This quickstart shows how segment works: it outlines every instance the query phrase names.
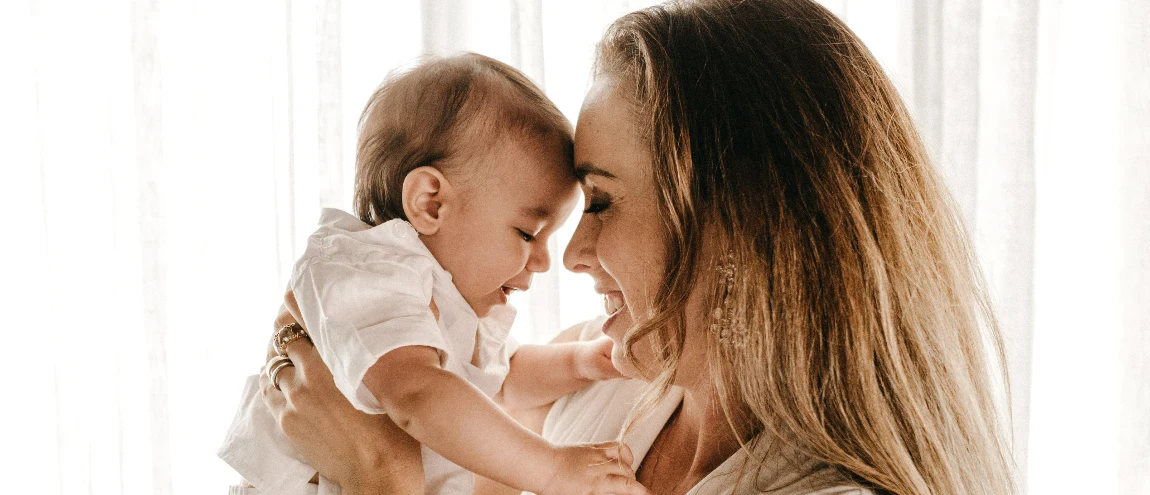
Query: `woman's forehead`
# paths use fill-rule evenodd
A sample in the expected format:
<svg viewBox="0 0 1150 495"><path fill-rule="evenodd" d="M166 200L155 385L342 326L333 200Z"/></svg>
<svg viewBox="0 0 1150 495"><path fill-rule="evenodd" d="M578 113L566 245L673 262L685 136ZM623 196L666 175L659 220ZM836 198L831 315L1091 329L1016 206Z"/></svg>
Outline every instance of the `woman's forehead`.
<svg viewBox="0 0 1150 495"><path fill-rule="evenodd" d="M575 134L575 154L576 176L582 179L624 179L646 173L646 165L651 162L646 145L642 140L631 103L619 94L613 80L597 79L585 100L578 119Z"/></svg>

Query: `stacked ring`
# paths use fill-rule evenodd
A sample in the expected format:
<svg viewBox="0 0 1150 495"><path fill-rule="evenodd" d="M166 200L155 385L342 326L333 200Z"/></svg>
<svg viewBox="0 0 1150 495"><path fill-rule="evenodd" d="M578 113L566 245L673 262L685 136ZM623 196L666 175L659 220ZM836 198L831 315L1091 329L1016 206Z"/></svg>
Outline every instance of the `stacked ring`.
<svg viewBox="0 0 1150 495"><path fill-rule="evenodd" d="M296 340L304 338L311 342L310 336L300 324L296 323L291 323L280 328L273 337L272 343L279 355L286 355L286 347Z"/></svg>
<svg viewBox="0 0 1150 495"><path fill-rule="evenodd" d="M294 364L286 355L277 355L268 362L265 368L266 374L277 390L282 390L278 384L278 375L283 369L289 366L294 366Z"/></svg>

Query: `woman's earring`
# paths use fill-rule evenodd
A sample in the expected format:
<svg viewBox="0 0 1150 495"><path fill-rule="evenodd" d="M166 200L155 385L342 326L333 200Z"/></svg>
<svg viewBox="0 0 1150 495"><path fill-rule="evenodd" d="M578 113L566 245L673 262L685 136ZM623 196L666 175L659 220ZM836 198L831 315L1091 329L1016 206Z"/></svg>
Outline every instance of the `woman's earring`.
<svg viewBox="0 0 1150 495"><path fill-rule="evenodd" d="M741 309L746 309L737 307L735 289L736 285L737 269L734 252L728 252L724 258L718 263L717 269L720 286L719 304L713 310L713 321L710 327L710 332L718 337L719 343L739 348L745 346L748 335L748 329Z"/></svg>

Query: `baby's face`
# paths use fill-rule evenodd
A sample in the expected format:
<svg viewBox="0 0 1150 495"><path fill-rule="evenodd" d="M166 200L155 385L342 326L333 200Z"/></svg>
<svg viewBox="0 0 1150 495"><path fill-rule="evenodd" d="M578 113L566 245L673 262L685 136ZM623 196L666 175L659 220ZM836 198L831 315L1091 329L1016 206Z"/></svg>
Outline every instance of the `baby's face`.
<svg viewBox="0 0 1150 495"><path fill-rule="evenodd" d="M546 241L568 217L577 203L578 189L569 158L558 142L534 142L524 138L505 137L469 162L459 165L461 181L456 183L460 201L443 219L443 223L436 235L424 239L432 253L452 277L456 287L480 317L485 316L494 306L506 304L511 291L529 289L533 273L547 271L552 263Z"/></svg>

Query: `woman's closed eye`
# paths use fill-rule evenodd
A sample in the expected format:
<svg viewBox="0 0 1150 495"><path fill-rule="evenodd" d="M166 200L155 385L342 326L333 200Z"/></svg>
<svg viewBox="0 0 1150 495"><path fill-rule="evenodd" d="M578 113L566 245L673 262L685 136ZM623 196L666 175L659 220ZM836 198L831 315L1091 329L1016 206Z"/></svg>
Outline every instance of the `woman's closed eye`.
<svg viewBox="0 0 1150 495"><path fill-rule="evenodd" d="M586 195L588 199L588 205L583 211L584 214L589 214L596 215L605 211L611 207L612 203L611 197L594 188L592 188Z"/></svg>
<svg viewBox="0 0 1150 495"><path fill-rule="evenodd" d="M604 201L592 201L582 213L596 215L606 210L610 207L610 202Z"/></svg>

